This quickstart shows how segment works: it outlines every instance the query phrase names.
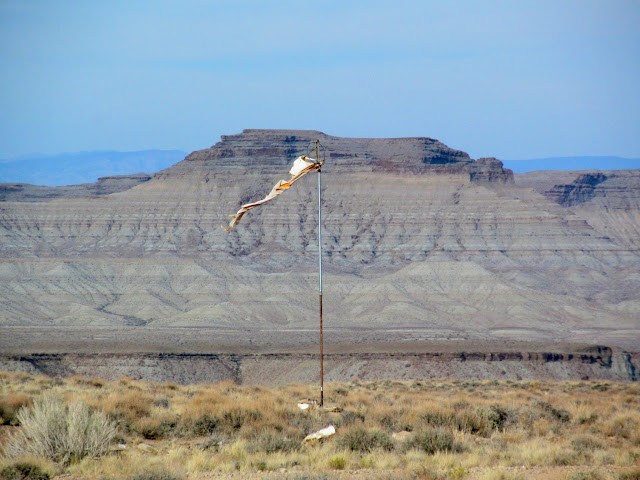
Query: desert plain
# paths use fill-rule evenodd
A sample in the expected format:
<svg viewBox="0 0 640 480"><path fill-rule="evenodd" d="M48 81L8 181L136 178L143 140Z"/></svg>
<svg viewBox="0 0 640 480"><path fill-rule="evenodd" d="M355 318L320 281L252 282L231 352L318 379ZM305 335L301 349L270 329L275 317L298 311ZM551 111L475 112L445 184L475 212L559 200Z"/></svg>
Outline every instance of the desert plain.
<svg viewBox="0 0 640 480"><path fill-rule="evenodd" d="M149 393L149 412L116 428L127 449L145 442L167 475L209 478L370 478L374 474L420 478L633 478L638 452L638 376L640 344L640 170L512 173L495 158L474 159L431 138L368 139L335 137L311 130L244 130L155 174L103 178L93 185L45 188L22 184L0 184L0 370L18 372L4 375L1 395L22 395L25 405L44 389L97 407L108 396L86 378L118 390ZM300 438L329 418L325 414L282 437L297 444L287 455L304 455L307 460L241 460L238 469L220 456L229 449L243 450L252 435L267 434L294 413L286 413L260 430L222 431L222 450L211 453L224 466L183 469L165 463L179 447L205 453L178 415L172 428L157 438L146 438L139 420L153 424L161 390L180 392L180 405L208 389L223 388L221 404L266 388L289 389L290 395L267 401L295 410L298 397L316 398L319 377L318 314L317 187L312 173L275 201L248 213L230 233L222 229L241 204L262 198L316 139L323 145L324 366L329 399L354 415L363 414L362 425L343 419L351 436L358 426L381 433L371 451L350 450L343 437L300 451ZM441 394L438 382L445 382L446 420L432 420L422 408L407 425L385 424L378 415L361 410L394 405L394 395L412 390L412 401L426 405ZM530 437L567 450L535 461L514 454L513 464L464 461L465 451L484 456ZM414 442L432 428L444 428L461 450L450 448L409 460L416 448L403 446L391 435L407 430ZM491 422L493 406L514 422L472 433L452 412L461 409L480 422ZM620 394L596 420L580 424L580 411L609 392ZM97 479L104 474L85 466L81 470L65 469L51 473ZM628 424L624 437L609 425ZM309 459L328 449L327 457L317 463ZM103 408L115 423L122 414ZM208 413L225 419L224 410ZM355 390L360 401L347 401Z"/></svg>

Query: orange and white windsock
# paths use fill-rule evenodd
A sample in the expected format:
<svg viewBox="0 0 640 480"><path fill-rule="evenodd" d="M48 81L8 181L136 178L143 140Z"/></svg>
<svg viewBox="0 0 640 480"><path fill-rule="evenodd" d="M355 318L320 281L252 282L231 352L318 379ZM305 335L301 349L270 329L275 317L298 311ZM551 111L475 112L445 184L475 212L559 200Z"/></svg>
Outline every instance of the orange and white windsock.
<svg viewBox="0 0 640 480"><path fill-rule="evenodd" d="M242 205L235 215L229 215L232 219L229 224L229 228L222 228L226 231L231 230L239 221L246 212L273 199L292 186L293 183L311 171L321 169L322 163L306 156L300 156L295 160L293 165L289 172L292 178L287 181L281 179L273 188L269 194L259 201Z"/></svg>

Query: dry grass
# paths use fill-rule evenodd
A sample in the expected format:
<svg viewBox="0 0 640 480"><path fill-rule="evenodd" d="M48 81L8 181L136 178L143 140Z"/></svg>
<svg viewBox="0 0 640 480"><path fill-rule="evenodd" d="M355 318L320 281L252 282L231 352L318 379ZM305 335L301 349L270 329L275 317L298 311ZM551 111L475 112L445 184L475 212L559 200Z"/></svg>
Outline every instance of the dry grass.
<svg viewBox="0 0 640 480"><path fill-rule="evenodd" d="M365 479L511 479L612 480L640 478L640 384L593 382L502 382L492 381L360 382L326 385L325 404L341 406L342 411L298 410L297 401L314 396L316 386L294 385L276 389L237 385L227 382L214 385L180 385L147 383L124 379L113 382L75 377L62 380L0 372L0 405L7 411L32 402L44 394L56 396L71 405L79 402L105 414L118 428L110 453L97 457L89 456L70 466L56 464L54 473L89 479L192 479L239 474L243 477L297 480ZM336 426L337 434L318 443L302 444L305 435L332 424ZM24 427L0 426L0 444L9 445L9 438ZM0 459L0 470L18 460Z"/></svg>
<svg viewBox="0 0 640 480"><path fill-rule="evenodd" d="M17 425L17 419L16 417L19 410L24 406L29 406L32 404L32 400L29 395L22 393L11 393L0 398L0 425Z"/></svg>

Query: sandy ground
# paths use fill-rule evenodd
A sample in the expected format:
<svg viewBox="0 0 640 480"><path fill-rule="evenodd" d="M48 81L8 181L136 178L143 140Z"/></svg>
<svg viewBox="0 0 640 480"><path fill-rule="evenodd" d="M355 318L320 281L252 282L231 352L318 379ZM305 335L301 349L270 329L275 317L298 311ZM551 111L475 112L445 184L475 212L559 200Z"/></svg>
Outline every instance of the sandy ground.
<svg viewBox="0 0 640 480"><path fill-rule="evenodd" d="M194 354L227 353L247 354L254 353L317 353L320 335L317 330L305 329L286 329L270 331L258 330L239 330L211 328L79 327L57 327L0 327L0 354L53 353L185 353ZM552 352L569 353L591 348L594 344L582 343L520 341L504 339L453 339L439 336L431 329L324 329L324 348L326 354L365 353L445 353L468 352Z"/></svg>

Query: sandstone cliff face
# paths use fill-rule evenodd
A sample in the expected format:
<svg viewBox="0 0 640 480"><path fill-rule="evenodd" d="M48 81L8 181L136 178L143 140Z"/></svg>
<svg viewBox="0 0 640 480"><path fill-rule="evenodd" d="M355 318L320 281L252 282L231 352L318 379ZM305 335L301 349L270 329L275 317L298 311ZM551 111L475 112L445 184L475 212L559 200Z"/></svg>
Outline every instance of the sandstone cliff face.
<svg viewBox="0 0 640 480"><path fill-rule="evenodd" d="M579 175L571 184L565 185L556 185L550 190L545 192L545 196L564 206L569 207L579 204L588 202L597 196L605 196L605 189L596 187L606 181L608 177L603 172L595 172Z"/></svg>
<svg viewBox="0 0 640 480"><path fill-rule="evenodd" d="M192 153L182 162L163 171L158 177L186 174L191 175L195 169L218 173L228 171L236 173L244 168L253 175L271 173L281 175L283 170L287 171L294 159L301 154L315 155L314 146L309 143L319 140L326 149L320 153L327 158L327 166L335 173L383 171L389 173L436 173L469 175L476 173L496 171L495 180L513 181L512 172L502 169L502 163L495 159L483 159L475 163L465 152L452 149L432 138L393 138L389 139L345 138L330 136L317 131L281 130L247 130L240 134L222 136L221 142L208 149Z"/></svg>
<svg viewBox="0 0 640 480"><path fill-rule="evenodd" d="M9 201L0 202L0 292L3 304L0 321L3 325L185 326L230 327L250 330L316 327L317 198L315 178L310 174L277 200L248 213L233 231L226 233L220 228L242 203L263 197L279 179L286 178L289 166L317 137L327 148L323 179L323 209L326 321L336 328L421 329L431 338L510 339L518 338L605 342L630 347L639 343L640 257L635 245L603 232L590 219L532 189L513 183L513 174L496 159L475 160L430 138L386 139L352 139L333 137L315 131L247 130L240 134L225 136L213 147L195 153L133 188L109 195L26 203ZM612 180L608 173L589 202L599 199L598 191ZM628 212L638 212L633 203Z"/></svg>
<svg viewBox="0 0 640 480"><path fill-rule="evenodd" d="M533 188L547 198L565 207L586 220L597 232L619 244L636 249L640 248L640 170L617 170L619 171L550 172L534 172L518 175L518 185Z"/></svg>

